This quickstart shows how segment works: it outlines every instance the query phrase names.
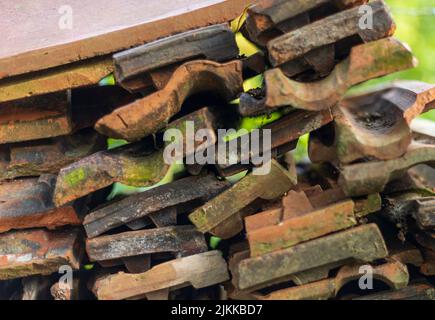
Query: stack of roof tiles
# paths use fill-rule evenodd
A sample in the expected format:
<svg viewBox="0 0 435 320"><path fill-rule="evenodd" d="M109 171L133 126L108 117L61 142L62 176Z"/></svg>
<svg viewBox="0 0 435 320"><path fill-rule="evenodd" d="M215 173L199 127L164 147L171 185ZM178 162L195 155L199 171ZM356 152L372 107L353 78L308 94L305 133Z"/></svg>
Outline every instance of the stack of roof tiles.
<svg viewBox="0 0 435 320"><path fill-rule="evenodd" d="M435 170L434 124L414 118L435 107L435 85L414 81L399 81L361 93L347 93L352 86L415 66L416 60L407 46L392 37L396 26L384 1L355 0L303 0L218 1L207 7L199 0L191 11L113 31L107 26L102 34L42 49L38 48L0 59L0 298L10 299L435 299ZM218 129L237 127L241 119L261 122L257 127L271 131L271 145L254 153L243 153L243 136L236 138L238 149L227 157L235 160L206 165L188 161L219 143ZM162 136L169 129L180 129L186 139L189 120L208 133L208 138L183 147L177 159L186 163L182 172L163 160L167 143ZM300 138L309 133L308 160L295 164L292 154ZM254 174L256 156L271 153L270 171L262 175ZM245 81L253 77L264 79L258 87L247 91ZM258 48L256 53L244 55L241 38ZM118 192L120 184L137 188L130 192Z"/></svg>

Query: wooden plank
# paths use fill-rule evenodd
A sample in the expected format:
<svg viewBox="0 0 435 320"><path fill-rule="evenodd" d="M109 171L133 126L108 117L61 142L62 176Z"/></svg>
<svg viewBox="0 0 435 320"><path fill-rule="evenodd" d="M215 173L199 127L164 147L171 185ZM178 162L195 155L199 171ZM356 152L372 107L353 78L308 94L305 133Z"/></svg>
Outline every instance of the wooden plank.
<svg viewBox="0 0 435 320"><path fill-rule="evenodd" d="M12 279L34 275L47 275L58 272L60 267L67 264L76 270L79 268L81 256L80 240L79 233L73 230L65 231L48 231L39 229L13 232L0 235L0 280Z"/></svg>
<svg viewBox="0 0 435 320"><path fill-rule="evenodd" d="M206 176L197 176L184 178L149 190L129 197L97 210L87 215L83 223L88 237L92 238L114 228L122 225L153 214L161 214L166 209L170 209L183 204L190 204L194 201L204 202L228 188L231 185L226 181L220 181L210 174Z"/></svg>
<svg viewBox="0 0 435 320"><path fill-rule="evenodd" d="M137 76L142 75L142 76L151 71L177 63L184 62L201 57L205 59L220 62L235 59L239 52L233 33L227 24L221 24L193 30L165 38L115 54L113 58L115 66L115 76L118 82L122 83Z"/></svg>
<svg viewBox="0 0 435 320"><path fill-rule="evenodd" d="M59 206L117 182L132 186L147 186L155 184L165 177L170 167L164 157L165 148L156 150L153 137L149 136L147 140L124 146L111 150L98 152L82 159L62 169L58 175L54 199L55 203ZM181 142L183 145L181 157L188 156L205 149L216 142L214 123L214 118L207 108L203 108L170 123L168 128L178 129L185 135ZM208 138L201 141L195 141L194 145L188 146L186 137L187 124L193 122L195 131L202 129L207 130Z"/></svg>
<svg viewBox="0 0 435 320"><path fill-rule="evenodd" d="M407 171L411 167L421 163L430 163L435 161L435 146L413 143L409 147L407 152L401 157L393 160L377 161L372 161L347 165L340 168L340 175L338 181L344 192L350 196L357 196L370 194L382 191L390 180L397 179Z"/></svg>
<svg viewBox="0 0 435 320"><path fill-rule="evenodd" d="M354 214L354 202L350 200L340 202L330 206L304 214L302 216L285 219L279 224L265 227L248 233L247 235L250 247L251 256L254 257L258 256L297 245L299 243L317 238L338 231L348 228L357 224L356 218Z"/></svg>
<svg viewBox="0 0 435 320"><path fill-rule="evenodd" d="M250 1L246 0L180 0L175 4L170 0L154 0L150 1L132 0L127 2L96 0L84 7L81 0L70 0L67 7L62 7L66 4L60 0L40 0L37 6L33 3L23 3L18 7L11 7L7 0L2 0L1 7L8 8L7 15L1 20L0 27L5 33L4 37L5 41L0 51L0 78L49 68L96 56L107 54L143 44L171 35L209 25L227 22L241 14ZM71 12L73 25L71 29L62 29L58 26L67 20ZM30 15L32 23L28 23ZM99 13L96 19L95 12Z"/></svg>
<svg viewBox="0 0 435 320"><path fill-rule="evenodd" d="M46 175L39 178L18 179L0 183L0 233L13 229L25 229L39 227L45 227L51 229L67 225L80 225L83 217L83 209L81 203L71 204L59 208L55 208L52 201L53 190L54 190L56 177L51 175Z"/></svg>
<svg viewBox="0 0 435 320"><path fill-rule="evenodd" d="M383 1L374 1L366 4L372 8L373 28L362 29L359 25L362 15L359 7L352 8L329 16L278 37L270 41L267 45L270 63L275 67L300 57L315 49L334 43L338 41L358 34L364 42L368 42L391 36L392 36L395 30L395 25L391 16Z"/></svg>
<svg viewBox="0 0 435 320"><path fill-rule="evenodd" d="M0 146L0 181L20 177L24 177L37 176L43 174L57 174L61 168L92 154L98 151L106 148L106 140L94 131L84 131L72 135L59 137L45 140L41 140Z"/></svg>
<svg viewBox="0 0 435 320"><path fill-rule="evenodd" d="M270 69L265 72L266 92L266 106L272 109L292 105L294 108L315 111L323 110L334 106L341 98L350 87L365 81L414 67L416 63L416 61L407 47L398 41L392 38L388 38L353 47L348 58L337 64L329 76L321 80L306 83L288 79L279 68Z"/></svg>
<svg viewBox="0 0 435 320"><path fill-rule="evenodd" d="M315 268L324 265L336 262L345 261L351 259L361 260L367 262L386 257L388 254L384 241L378 227L374 224L369 224L306 242L293 247L282 250L257 257L246 259L240 262L238 266L238 281L235 285L242 290L249 290L257 288L265 287L274 283L278 280L283 281L292 274Z"/></svg>
<svg viewBox="0 0 435 320"><path fill-rule="evenodd" d="M219 236L223 236L215 233L216 227L235 216L244 208L259 198L263 199L272 200L277 198L286 192L296 184L296 176L286 170L273 159L271 161L271 169L269 173L264 175L254 175L252 172L231 187L202 206L189 215L190 221L202 232L210 232ZM226 235L226 237L236 235L240 230L235 229L230 235Z"/></svg>
<svg viewBox="0 0 435 320"><path fill-rule="evenodd" d="M173 289L192 285L194 288L199 289L223 282L229 279L226 263L219 251L211 251L170 261L157 265L147 272L140 274L127 274L123 272L98 279L94 284L93 291L99 300L137 299L142 297L149 293L168 288Z"/></svg>
<svg viewBox="0 0 435 320"><path fill-rule="evenodd" d="M98 121L95 126L96 130L105 135L114 138L121 138L131 141L140 139L145 136L152 134L166 126L171 117L180 111L183 103L187 98L193 94L200 92L210 92L219 93L227 102L234 98L237 94L243 91L242 64L239 60L223 64L205 60L198 60L196 61L188 62L179 67L172 75L170 80L163 89L127 105L117 109L109 115L105 116Z"/></svg>
<svg viewBox="0 0 435 320"><path fill-rule="evenodd" d="M180 257L196 254L207 251L207 245L203 235L192 226L172 226L166 227L126 232L113 235L103 236L86 240L86 249L88 256L91 261L97 261L112 260L140 255L164 252L170 252L175 254Z"/></svg>

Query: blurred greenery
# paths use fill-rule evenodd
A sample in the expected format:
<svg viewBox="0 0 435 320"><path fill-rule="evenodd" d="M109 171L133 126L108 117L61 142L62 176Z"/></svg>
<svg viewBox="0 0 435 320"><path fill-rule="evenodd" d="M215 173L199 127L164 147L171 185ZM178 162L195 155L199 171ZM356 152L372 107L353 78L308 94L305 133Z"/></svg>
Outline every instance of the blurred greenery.
<svg viewBox="0 0 435 320"><path fill-rule="evenodd" d="M435 84L435 0L386 0L386 3L389 5L397 26L395 37L409 44L414 54L419 59L419 67L410 70L402 72L395 76L389 76L392 78L399 77L405 79L414 79L424 81Z"/></svg>
<svg viewBox="0 0 435 320"><path fill-rule="evenodd" d="M415 68L397 73L378 79L370 81L360 86L364 88L371 85L387 82L397 79L404 79L417 80L435 84L435 0L385 0L389 7L396 23L397 27L394 37L408 44L417 58L420 64ZM435 110L421 116L435 121Z"/></svg>

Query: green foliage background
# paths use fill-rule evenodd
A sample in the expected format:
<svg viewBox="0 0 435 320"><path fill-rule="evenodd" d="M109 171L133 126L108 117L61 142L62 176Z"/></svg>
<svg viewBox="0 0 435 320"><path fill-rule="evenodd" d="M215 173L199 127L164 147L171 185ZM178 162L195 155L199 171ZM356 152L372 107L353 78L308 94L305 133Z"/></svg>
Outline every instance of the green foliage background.
<svg viewBox="0 0 435 320"><path fill-rule="evenodd" d="M371 81L366 85L377 83L390 81L399 78L417 80L435 84L435 0L384 0L390 8L397 26L395 37L408 44L419 61L418 67L413 69L394 74L377 80ZM433 111L422 116L431 119L435 121L435 112Z"/></svg>
<svg viewBox="0 0 435 320"><path fill-rule="evenodd" d="M409 44L419 61L419 66L412 70L401 72L399 76L406 79L416 79L432 83L435 83L435 0L386 0L386 3L389 5L397 26L395 37Z"/></svg>

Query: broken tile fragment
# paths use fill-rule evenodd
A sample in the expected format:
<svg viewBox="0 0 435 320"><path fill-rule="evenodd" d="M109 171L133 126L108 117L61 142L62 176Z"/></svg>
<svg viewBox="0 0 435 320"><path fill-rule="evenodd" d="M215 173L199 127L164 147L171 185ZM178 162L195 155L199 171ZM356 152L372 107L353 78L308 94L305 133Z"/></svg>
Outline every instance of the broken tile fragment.
<svg viewBox="0 0 435 320"><path fill-rule="evenodd" d="M206 287L223 282L229 279L226 263L219 251L211 251L173 260L157 265L147 272L139 274L128 274L121 272L117 274L111 275L99 279L94 283L93 291L99 300L140 299L148 294L159 290L168 289L172 289L191 285L197 289Z"/></svg>
<svg viewBox="0 0 435 320"><path fill-rule="evenodd" d="M195 202L199 203L204 202L231 186L227 181L221 181L212 175L198 176L184 178L149 190L126 198L97 210L87 215L83 223L87 234L91 238L99 235L111 229L147 216L153 219L164 214L164 210L183 205L187 206Z"/></svg>
<svg viewBox="0 0 435 320"><path fill-rule="evenodd" d="M250 148L251 141L256 141L257 137L255 132L248 133L236 138L237 148L226 147L229 151L226 155L225 161L217 161L216 165L220 173L225 176L231 175L238 171L243 171L244 167L240 164L252 163L252 160L258 158L266 152L271 152L274 157L278 157L290 150L296 148L297 141L300 137L325 125L332 121L332 115L329 109L321 112L312 112L299 110L295 110L282 118L275 121L262 127L258 134L259 140L259 149ZM266 130L270 130L271 141L270 145L270 149L265 150L263 141ZM233 140L226 144L236 143Z"/></svg>
<svg viewBox="0 0 435 320"><path fill-rule="evenodd" d="M421 229L435 229L435 197L424 197L426 198L417 199L415 204L416 206L415 210L413 213L413 217L416 219L417 223Z"/></svg>
<svg viewBox="0 0 435 320"><path fill-rule="evenodd" d="M102 86L93 86L74 89L70 91L70 95L72 118L75 126L75 130L81 130L79 129L94 127L95 123L102 117L112 112L116 109L134 101L139 95L130 93L121 87L116 85L106 85Z"/></svg>
<svg viewBox="0 0 435 320"><path fill-rule="evenodd" d="M265 72L266 93L266 98L265 105L272 109L291 105L294 108L315 111L323 110L334 106L346 92L351 87L362 82L392 73L414 67L416 63L415 59L412 54L406 46L393 38L387 38L380 40L371 42L353 47L348 58L336 65L334 69L329 76L321 80L305 83L292 80L286 77L282 71L278 68L270 69Z"/></svg>
<svg viewBox="0 0 435 320"><path fill-rule="evenodd" d="M381 209L382 200L379 194L373 194L366 197L357 198L352 200L344 195L341 189L337 187L320 191L307 196L308 191L297 191L291 190L282 198L278 208L274 208L245 217L245 228L249 239L249 234L264 228L283 226L290 219L297 219L307 215L336 207L341 208L339 204L346 202L353 202L352 219L362 218Z"/></svg>
<svg viewBox="0 0 435 320"><path fill-rule="evenodd" d="M261 212L245 217L245 227L247 234L266 227L276 225L285 220L301 216L308 212L313 211L313 207L308 198L304 192L297 192L291 189L286 195L282 197L281 203L279 207Z"/></svg>
<svg viewBox="0 0 435 320"><path fill-rule="evenodd" d="M118 82L123 84L129 80L138 76L146 77L146 73L171 65L195 59L199 57L209 60L220 62L231 60L237 57L238 51L234 35L226 23L219 25L214 25L189 31L157 40L138 47L117 53L113 57L115 68L115 76Z"/></svg>
<svg viewBox="0 0 435 320"><path fill-rule="evenodd" d="M270 172L264 175L256 175L252 173L249 174L230 188L214 198L189 215L189 219L202 233L209 232L218 236L213 230L228 219L234 218L240 211L258 198L272 200L282 195L296 184L296 177L272 159L270 165ZM241 230L235 230L233 236Z"/></svg>
<svg viewBox="0 0 435 320"><path fill-rule="evenodd" d="M48 300L50 297L50 293L49 289L52 281L51 281L50 277L46 276L29 276L31 277L26 277L21 280L22 284L22 295L21 300Z"/></svg>
<svg viewBox="0 0 435 320"><path fill-rule="evenodd" d="M70 134L74 128L71 117L71 111L66 91L58 93L36 97L27 98L27 99L3 103L0 104L0 144L42 139L47 138Z"/></svg>
<svg viewBox="0 0 435 320"><path fill-rule="evenodd" d="M270 110L265 104L265 99L261 96L257 97L249 93L245 92L240 95L238 107L238 112L241 116L246 117L251 117L258 116L263 114L267 114Z"/></svg>
<svg viewBox="0 0 435 320"><path fill-rule="evenodd" d="M408 265L412 265L416 267L421 267L424 261L421 251L415 246L408 242L403 243L398 239L396 238L392 241L386 238L386 241L388 245L389 256L387 260L391 260L398 261L404 264Z"/></svg>
<svg viewBox="0 0 435 320"><path fill-rule="evenodd" d="M80 236L77 230L61 231L48 231L41 229L35 229L27 231L19 231L7 233L0 235L0 280L10 279L35 275L46 275L59 272L59 267L67 265L76 270L79 268L81 256Z"/></svg>
<svg viewBox="0 0 435 320"><path fill-rule="evenodd" d="M358 196L381 192L389 181L399 178L411 167L421 163L429 163L435 161L435 146L413 143L409 147L406 153L401 157L396 159L381 161L371 161L347 165L340 168L340 174L338 182L345 193L349 196Z"/></svg>
<svg viewBox="0 0 435 320"><path fill-rule="evenodd" d="M382 208L382 199L379 193L369 194L366 198L359 198L356 200L354 200L355 204L355 216L358 218L362 218L372 213L379 212Z"/></svg>
<svg viewBox="0 0 435 320"><path fill-rule="evenodd" d="M284 63L300 57L315 49L331 44L348 37L359 35L364 42L369 42L390 36L394 33L395 25L391 16L383 1L374 1L367 4L372 8L373 27L365 29L359 28L359 23L361 19L360 7L352 8L329 16L282 35L270 41L267 45L271 64L275 67Z"/></svg>
<svg viewBox="0 0 435 320"><path fill-rule="evenodd" d="M300 244L296 246L259 256L243 260L239 264L237 268L237 272L239 276L236 285L240 290L253 290L268 286L293 274L318 267L327 264L354 259L367 262L386 257L388 254L383 238L378 228L375 224L370 224L354 228Z"/></svg>
<svg viewBox="0 0 435 320"><path fill-rule="evenodd" d="M256 294L253 295L260 300L326 300L336 297L340 290L348 283L361 278L360 269L361 265L355 264L341 267L335 277L320 281L292 287L275 291L267 295L263 296ZM398 290L407 287L409 280L409 274L406 265L399 262L390 262L385 264L371 266L373 279L381 281L394 290Z"/></svg>
<svg viewBox="0 0 435 320"><path fill-rule="evenodd" d="M61 168L92 154L98 151L106 148L106 141L102 136L93 131L83 131L72 135L59 137L55 138L0 146L0 181L20 177L24 177L37 176L43 174L57 174Z"/></svg>
<svg viewBox="0 0 435 320"><path fill-rule="evenodd" d="M64 91L57 91L53 93L40 95L31 96L26 98L0 103L0 143L11 143L56 137L74 133L81 129L93 127L97 120L122 105L134 101L134 96L118 86L110 86L94 87L96 86Z"/></svg>
<svg viewBox="0 0 435 320"><path fill-rule="evenodd" d="M435 169L427 164L420 164L410 168L399 178L389 182L384 190L384 194L400 193L405 192L410 192L418 190L429 195L435 193Z"/></svg>
<svg viewBox="0 0 435 320"><path fill-rule="evenodd" d="M247 11L248 14L246 22L246 27L250 40L260 45L264 46L272 39L284 33L286 33L310 23L310 13L321 10L325 6L330 5L329 10L324 10L326 14L330 12L362 4L367 2L367 0L341 0L331 3L327 0L304 0L300 1L270 0L264 1L257 1L257 2L249 7Z"/></svg>
<svg viewBox="0 0 435 320"><path fill-rule="evenodd" d="M294 246L299 243L313 239L354 226L357 222L354 213L354 201L348 200L331 205L324 208L307 213L297 217L286 219L276 225L268 226L248 233L248 239L250 246L251 257L253 257Z"/></svg>
<svg viewBox="0 0 435 320"><path fill-rule="evenodd" d="M171 117L180 111L183 103L188 97L196 93L203 92L208 92L219 93L225 101L229 101L234 98L239 93L243 91L242 86L243 82L242 75L242 65L240 61L234 61L223 64L205 60L196 60L198 61L188 62L179 67L173 74L166 86L161 90L127 105L117 109L112 113L104 117L97 122L95 127L97 131L107 136L114 138L121 138L126 140L133 141L152 134L166 126Z"/></svg>
<svg viewBox="0 0 435 320"><path fill-rule="evenodd" d="M153 137L149 137L148 140L138 142L110 150L99 152L75 162L61 170L57 179L54 201L58 206L108 186L116 182L120 182L130 186L142 187L156 184L165 177L170 167L164 157L165 148L155 149ZM206 148L216 142L216 136L214 130L214 118L207 108L203 108L171 123L168 128L179 129L183 134L183 139L177 145L182 145L182 153L174 156L175 160L182 160L182 156L188 156ZM195 131L202 129L207 130L208 138L201 141L195 141L194 145L188 145L185 136L187 128L189 122L193 122Z"/></svg>
<svg viewBox="0 0 435 320"><path fill-rule="evenodd" d="M100 236L96 238L88 239L86 243L86 249L88 256L91 261L97 261L112 260L129 257L162 252L170 252L180 257L191 255L207 251L207 245L204 238L204 235L199 232L192 226L172 226L168 227L157 228L126 232L113 235Z"/></svg>
<svg viewBox="0 0 435 320"><path fill-rule="evenodd" d="M418 116L435 108L435 104L433 103L435 100L435 85L418 81L400 80L401 81L396 81L389 87L385 91L382 98L400 108L407 123L412 127L411 122ZM416 127L413 131L419 131Z"/></svg>
<svg viewBox="0 0 435 320"><path fill-rule="evenodd" d="M328 161L336 159L341 163L347 164L362 159L371 157L381 160L388 160L402 156L406 151L413 137L409 124L417 116L421 113L428 111L431 102L435 100L435 86L415 81L395 82L389 87L369 93L355 96L342 100L332 110L334 117L334 125L324 129L313 135L310 140L310 159L315 162ZM313 145L319 143L324 146ZM333 150L324 150L328 148Z"/></svg>
<svg viewBox="0 0 435 320"><path fill-rule="evenodd" d="M84 214L82 204L78 203L72 204L57 208L53 204L52 199L56 177L51 175L45 175L38 178L17 179L5 182L0 182L0 233L8 231L12 229L25 229L39 227L44 227L52 229L67 225L80 225Z"/></svg>
<svg viewBox="0 0 435 320"><path fill-rule="evenodd" d="M95 85L106 76L113 72L114 69L111 57L103 57L86 61L82 61L71 64L64 65L57 68L44 70L26 74L21 76L4 79L0 82L0 102L4 102L26 98L33 97L80 87Z"/></svg>

